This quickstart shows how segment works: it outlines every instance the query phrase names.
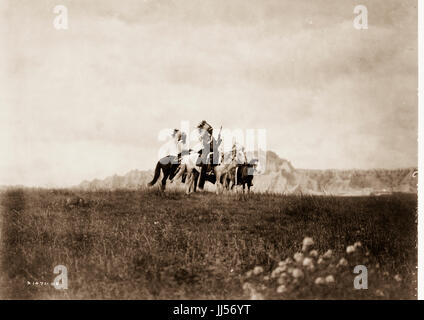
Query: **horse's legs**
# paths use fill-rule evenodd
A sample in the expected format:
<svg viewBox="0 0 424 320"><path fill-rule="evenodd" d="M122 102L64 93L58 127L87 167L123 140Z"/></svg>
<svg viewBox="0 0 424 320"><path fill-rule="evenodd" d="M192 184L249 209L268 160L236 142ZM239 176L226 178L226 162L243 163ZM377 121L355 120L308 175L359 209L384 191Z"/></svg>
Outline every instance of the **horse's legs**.
<svg viewBox="0 0 424 320"><path fill-rule="evenodd" d="M192 173L194 182L193 191L196 192L197 190L197 185L199 177L199 172L195 170L193 170Z"/></svg>
<svg viewBox="0 0 424 320"><path fill-rule="evenodd" d="M235 176L232 176L231 179L231 190L237 191L237 187L235 179Z"/></svg>
<svg viewBox="0 0 424 320"><path fill-rule="evenodd" d="M205 170L206 172L205 167L205 166L203 163L200 167L200 171L199 180L198 186L200 190L203 190L204 185L205 181Z"/></svg>
<svg viewBox="0 0 424 320"><path fill-rule="evenodd" d="M230 174L229 189L229 190L233 190L233 189L235 185L235 177L231 175Z"/></svg>
<svg viewBox="0 0 424 320"><path fill-rule="evenodd" d="M178 173L172 178L172 181L177 180L182 176L187 168L185 164L182 164L180 167L180 169Z"/></svg>
<svg viewBox="0 0 424 320"><path fill-rule="evenodd" d="M224 191L224 185L226 177L225 172L221 171L220 173L215 167L214 171L217 181L217 189L218 193L223 193Z"/></svg>
<svg viewBox="0 0 424 320"><path fill-rule="evenodd" d="M252 180L253 182L253 177L251 176L249 176L249 178L247 182L248 188L248 193L250 193L250 189L253 185Z"/></svg>
<svg viewBox="0 0 424 320"><path fill-rule="evenodd" d="M222 175L221 180L220 178L221 185L221 189L222 193L228 189L227 178L227 174L225 171Z"/></svg>
<svg viewBox="0 0 424 320"><path fill-rule="evenodd" d="M182 169L180 165L179 164L176 168L174 164L172 165L171 165L169 177L170 180L173 180L175 176L179 173L180 172L178 171Z"/></svg>
<svg viewBox="0 0 424 320"><path fill-rule="evenodd" d="M216 171L215 170L216 184L216 194L219 194L220 184L220 177L216 175Z"/></svg>
<svg viewBox="0 0 424 320"><path fill-rule="evenodd" d="M228 188L229 191L231 191L234 185L232 177L232 175L230 174L227 180Z"/></svg>
<svg viewBox="0 0 424 320"><path fill-rule="evenodd" d="M186 181L186 193L188 196L191 192L191 189L193 181L193 173L191 170L187 172Z"/></svg>
<svg viewBox="0 0 424 320"><path fill-rule="evenodd" d="M190 176L190 192L191 194L194 190L194 173L195 172L191 171Z"/></svg>
<svg viewBox="0 0 424 320"><path fill-rule="evenodd" d="M216 178L216 194L219 194L222 188L222 180L221 182L222 176L222 172L217 172L219 171L215 168L217 167L213 167L214 174Z"/></svg>
<svg viewBox="0 0 424 320"><path fill-rule="evenodd" d="M169 172L164 172L164 175L161 182L161 189L162 191L165 190L166 185L166 181L169 175Z"/></svg>
<svg viewBox="0 0 424 320"><path fill-rule="evenodd" d="M228 173L224 173L223 178L222 176L223 187L223 191L228 190L229 185L228 178Z"/></svg>
<svg viewBox="0 0 424 320"><path fill-rule="evenodd" d="M190 174L188 173L187 172L185 184L186 186L186 192L185 192L187 196L190 192Z"/></svg>

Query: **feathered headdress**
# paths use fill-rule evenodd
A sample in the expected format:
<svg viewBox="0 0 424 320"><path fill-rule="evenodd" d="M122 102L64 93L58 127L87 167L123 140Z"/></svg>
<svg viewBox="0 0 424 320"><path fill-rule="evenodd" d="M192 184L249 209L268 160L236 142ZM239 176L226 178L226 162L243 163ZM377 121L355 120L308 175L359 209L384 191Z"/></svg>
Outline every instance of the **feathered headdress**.
<svg viewBox="0 0 424 320"><path fill-rule="evenodd" d="M209 124L204 120L202 120L197 127L197 128L202 129L208 132L208 133L212 133L213 129L211 125Z"/></svg>

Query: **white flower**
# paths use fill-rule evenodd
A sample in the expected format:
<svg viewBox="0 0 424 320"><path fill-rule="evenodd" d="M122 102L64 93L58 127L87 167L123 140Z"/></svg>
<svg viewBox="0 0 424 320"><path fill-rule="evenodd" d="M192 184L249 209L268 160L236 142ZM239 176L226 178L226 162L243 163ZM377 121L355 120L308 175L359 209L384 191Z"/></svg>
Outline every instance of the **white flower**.
<svg viewBox="0 0 424 320"><path fill-rule="evenodd" d="M302 262L304 257L303 253L298 253L300 252L294 254L294 259L296 262L301 263Z"/></svg>
<svg viewBox="0 0 424 320"><path fill-rule="evenodd" d="M271 278L275 278L276 277L281 273L285 271L283 267L277 267L277 268L273 270L271 274Z"/></svg>
<svg viewBox="0 0 424 320"><path fill-rule="evenodd" d="M258 275L262 273L264 271L262 267L260 266L256 266L253 270L253 274Z"/></svg>
<svg viewBox="0 0 424 320"><path fill-rule="evenodd" d="M247 278L251 277L253 272L251 271L253 270L250 270L246 272L246 277L249 277Z"/></svg>
<svg viewBox="0 0 424 320"><path fill-rule="evenodd" d="M299 278L303 278L304 274L302 270L298 268L294 268L296 269L293 269L292 274L293 277L297 279Z"/></svg>
<svg viewBox="0 0 424 320"><path fill-rule="evenodd" d="M312 270L314 269L313 259L308 257L304 259L302 265L306 267L307 269Z"/></svg>
<svg viewBox="0 0 424 320"><path fill-rule="evenodd" d="M289 257L287 258L283 261L287 264L289 264L293 262L293 260Z"/></svg>
<svg viewBox="0 0 424 320"><path fill-rule="evenodd" d="M334 277L332 276L334 275L329 275L325 278L325 282L328 284L336 282L335 281Z"/></svg>
<svg viewBox="0 0 424 320"><path fill-rule="evenodd" d="M349 246L346 248L346 252L349 254L350 254L356 251L356 250L355 246Z"/></svg>
<svg viewBox="0 0 424 320"><path fill-rule="evenodd" d="M288 264L284 261L280 261L278 264L278 266L282 267L287 265Z"/></svg>
<svg viewBox="0 0 424 320"><path fill-rule="evenodd" d="M328 250L323 256L323 258L327 259L332 257L333 253L333 252L332 250Z"/></svg>
<svg viewBox="0 0 424 320"><path fill-rule="evenodd" d="M249 283L247 282L243 284L243 287L242 287L244 291L250 291L252 289L252 285Z"/></svg>
<svg viewBox="0 0 424 320"><path fill-rule="evenodd" d="M280 276L277 281L279 285L280 284L286 284L288 280L286 276Z"/></svg>
<svg viewBox="0 0 424 320"><path fill-rule="evenodd" d="M265 281L269 281L270 279L270 277L268 276L264 276L263 279Z"/></svg>
<svg viewBox="0 0 424 320"><path fill-rule="evenodd" d="M376 295L382 297L384 296L384 292L382 290L378 289L375 291L375 293Z"/></svg>
<svg viewBox="0 0 424 320"><path fill-rule="evenodd" d="M304 266L308 266L312 264L313 264L313 260L311 258L307 257L303 260L303 261L302 265Z"/></svg>
<svg viewBox="0 0 424 320"><path fill-rule="evenodd" d="M287 290L286 286L282 284L283 285L278 286L277 291L277 293L285 293Z"/></svg>
<svg viewBox="0 0 424 320"><path fill-rule="evenodd" d="M286 267L278 267L274 269L275 274L276 273L280 273L285 271Z"/></svg>
<svg viewBox="0 0 424 320"><path fill-rule="evenodd" d="M320 264L324 263L324 259L320 257L317 262L319 264Z"/></svg>
<svg viewBox="0 0 424 320"><path fill-rule="evenodd" d="M397 273L394 277L394 279L398 282L402 281L402 277L398 274Z"/></svg>
<svg viewBox="0 0 424 320"><path fill-rule="evenodd" d="M307 245L309 246L314 244L314 242L312 238L310 237L305 237L303 240L303 245Z"/></svg>
<svg viewBox="0 0 424 320"><path fill-rule="evenodd" d="M325 280L321 277L319 277L315 279L315 284L320 285L325 283Z"/></svg>
<svg viewBox="0 0 424 320"><path fill-rule="evenodd" d="M318 251L317 250L313 250L309 252L309 254L311 257L315 257L315 259L318 255Z"/></svg>
<svg viewBox="0 0 424 320"><path fill-rule="evenodd" d="M357 248L362 247L362 243L359 241L354 243L354 247Z"/></svg>
<svg viewBox="0 0 424 320"><path fill-rule="evenodd" d="M302 247L302 251L307 251L310 247L314 245L314 242L312 238L310 237L305 237L303 240Z"/></svg>
<svg viewBox="0 0 424 320"><path fill-rule="evenodd" d="M348 261L344 258L341 258L339 261L338 266L346 266L348 265Z"/></svg>

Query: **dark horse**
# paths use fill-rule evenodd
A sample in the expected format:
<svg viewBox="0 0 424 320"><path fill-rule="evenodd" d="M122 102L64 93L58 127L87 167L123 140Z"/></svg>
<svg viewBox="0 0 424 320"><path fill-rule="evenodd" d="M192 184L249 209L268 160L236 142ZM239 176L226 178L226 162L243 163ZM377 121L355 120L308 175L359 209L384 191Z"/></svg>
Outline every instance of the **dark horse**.
<svg viewBox="0 0 424 320"><path fill-rule="evenodd" d="M232 190L235 185L242 185L244 194L246 184L248 188L248 192L250 192L250 189L253 185L254 172L258 162L258 159L252 159L249 163L245 163L239 164L228 173L226 177L226 188Z"/></svg>
<svg viewBox="0 0 424 320"><path fill-rule="evenodd" d="M248 191L249 194L250 190L250 189L253 185L254 171L258 161L257 159L253 159L248 163L247 163L239 165L237 172L237 183L238 185L242 185L243 189L243 194L245 191L245 186L247 183Z"/></svg>
<svg viewBox="0 0 424 320"><path fill-rule="evenodd" d="M148 183L148 186L153 186L157 181L160 175L161 169L163 173L163 177L161 183L161 190L165 190L166 185L166 181L169 177L170 180L174 178L174 177L178 171L179 166L178 159L176 156L166 156L158 161L158 162L155 169L154 176L152 181Z"/></svg>

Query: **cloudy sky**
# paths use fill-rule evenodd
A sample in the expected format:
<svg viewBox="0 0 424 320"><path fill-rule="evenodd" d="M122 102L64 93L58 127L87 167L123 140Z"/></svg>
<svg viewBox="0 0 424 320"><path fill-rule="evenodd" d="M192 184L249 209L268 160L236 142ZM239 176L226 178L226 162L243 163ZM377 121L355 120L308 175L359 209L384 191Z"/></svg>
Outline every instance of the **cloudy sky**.
<svg viewBox="0 0 424 320"><path fill-rule="evenodd" d="M0 184L20 184L46 186L70 186L85 179L102 178L114 174L124 174L131 169L151 169L157 160L158 149L164 144L157 138L161 129L179 127L182 120L190 121L192 127L205 118L215 127L250 129L266 129L268 149L291 161L296 168L397 168L417 165L417 16L416 1L378 0L359 2L368 8L368 30L356 30L353 26L355 1L325 0L126 0L112 1L54 0L8 0L0 3ZM59 3L68 7L69 30L55 30L53 7Z"/></svg>

